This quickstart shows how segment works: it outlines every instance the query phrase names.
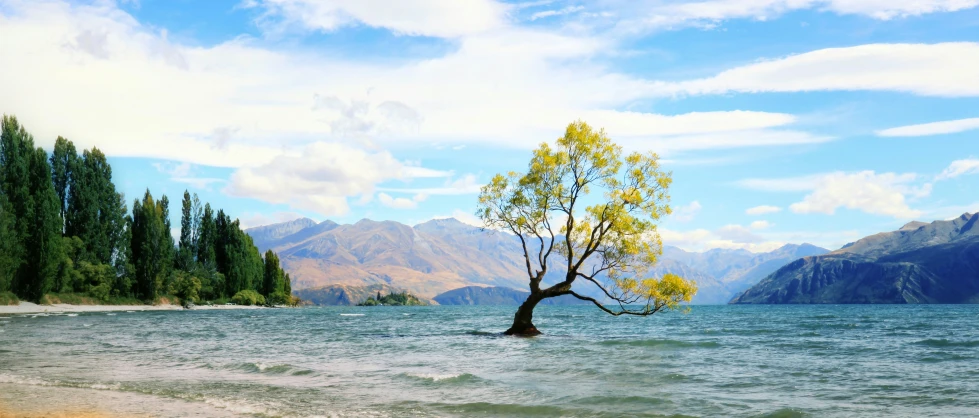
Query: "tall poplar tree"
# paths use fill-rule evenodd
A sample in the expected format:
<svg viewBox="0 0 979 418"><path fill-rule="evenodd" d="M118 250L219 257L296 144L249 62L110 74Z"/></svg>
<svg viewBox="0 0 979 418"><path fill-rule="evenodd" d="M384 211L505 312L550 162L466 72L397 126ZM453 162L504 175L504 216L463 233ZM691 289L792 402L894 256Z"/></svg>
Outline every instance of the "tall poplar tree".
<svg viewBox="0 0 979 418"><path fill-rule="evenodd" d="M261 291L266 297L283 290L282 282L283 278L279 263L279 259L275 253L268 249L264 258L264 278Z"/></svg>
<svg viewBox="0 0 979 418"><path fill-rule="evenodd" d="M30 170L31 212L25 223L29 225L31 231L24 243L24 261L18 274L20 283L20 294L31 300L38 300L46 293L52 290L62 257L61 236L63 222L60 215L60 205L50 178L51 171L46 152L39 147L33 151L29 166Z"/></svg>
<svg viewBox="0 0 979 418"><path fill-rule="evenodd" d="M51 176L55 191L59 199L60 207L60 215L63 219L67 217L71 179L73 170L77 165L77 152L74 143L60 136L56 140L53 152L50 158L52 172Z"/></svg>
<svg viewBox="0 0 979 418"><path fill-rule="evenodd" d="M157 296L162 284L162 278L161 273L163 264L161 246L164 227L160 211L160 207L154 200L149 190L147 190L142 201L134 201L132 213L132 238L130 248L133 260L136 295L145 300L154 300Z"/></svg>

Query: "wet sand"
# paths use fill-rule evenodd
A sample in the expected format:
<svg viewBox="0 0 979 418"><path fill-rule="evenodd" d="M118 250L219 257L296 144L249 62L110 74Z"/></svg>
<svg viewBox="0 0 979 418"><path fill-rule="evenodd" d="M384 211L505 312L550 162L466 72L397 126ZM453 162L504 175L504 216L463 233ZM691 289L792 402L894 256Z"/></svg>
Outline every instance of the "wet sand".
<svg viewBox="0 0 979 418"><path fill-rule="evenodd" d="M178 399L171 399L135 393L128 393L103 390L0 383L0 418L103 418L142 417L166 418L173 417L233 417L238 415L221 408L199 402L191 402Z"/></svg>

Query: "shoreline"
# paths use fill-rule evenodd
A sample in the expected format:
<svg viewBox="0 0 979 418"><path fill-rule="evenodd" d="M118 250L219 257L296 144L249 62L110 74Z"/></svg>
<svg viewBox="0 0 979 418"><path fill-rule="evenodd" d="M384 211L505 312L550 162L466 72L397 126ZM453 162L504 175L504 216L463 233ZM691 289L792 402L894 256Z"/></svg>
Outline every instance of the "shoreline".
<svg viewBox="0 0 979 418"><path fill-rule="evenodd" d="M181 305L78 305L64 304L42 305L21 301L19 305L0 305L0 315L32 314L41 313L73 313L96 312L141 311L156 311L185 310ZM220 310L243 309L262 309L265 307L257 306L233 305L215 305L211 306L201 305L197 305L192 310Z"/></svg>

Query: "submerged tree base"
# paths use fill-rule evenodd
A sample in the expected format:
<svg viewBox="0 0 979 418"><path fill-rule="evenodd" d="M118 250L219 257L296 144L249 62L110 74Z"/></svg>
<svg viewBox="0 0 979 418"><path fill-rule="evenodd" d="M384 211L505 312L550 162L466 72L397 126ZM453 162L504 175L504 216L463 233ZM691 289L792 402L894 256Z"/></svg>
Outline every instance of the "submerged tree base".
<svg viewBox="0 0 979 418"><path fill-rule="evenodd" d="M512 327L502 334L509 336L528 337L538 336L542 334L535 326L531 325L528 327L523 327L519 329Z"/></svg>

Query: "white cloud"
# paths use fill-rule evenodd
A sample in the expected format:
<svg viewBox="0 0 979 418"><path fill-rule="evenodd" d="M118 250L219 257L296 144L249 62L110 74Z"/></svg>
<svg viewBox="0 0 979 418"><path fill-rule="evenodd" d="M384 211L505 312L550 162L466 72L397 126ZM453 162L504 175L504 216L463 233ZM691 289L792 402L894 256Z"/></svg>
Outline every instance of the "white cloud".
<svg viewBox="0 0 979 418"><path fill-rule="evenodd" d="M766 241L762 237L756 234L748 228L740 225L726 225L714 231L714 234L722 240L730 241L736 244L755 244Z"/></svg>
<svg viewBox="0 0 979 418"><path fill-rule="evenodd" d="M279 30L284 26L297 24L307 29L326 31L333 31L346 26L361 24L372 27L387 29L399 34L444 37L453 37L482 32L502 26L505 22L506 5L492 0L248 0L243 4L247 7L258 7L264 9L266 13L259 22L268 30Z"/></svg>
<svg viewBox="0 0 979 418"><path fill-rule="evenodd" d="M738 225L729 225L717 230L697 229L686 231L677 231L659 228L664 244L678 247L688 251L704 251L717 248L728 249L742 249L753 252L768 252L779 248L788 243L808 243L830 249L836 249L847 243L852 242L866 235L858 231L849 230L843 231L791 231L769 232L754 232Z"/></svg>
<svg viewBox="0 0 979 418"><path fill-rule="evenodd" d="M773 226L772 224L767 221L763 220L758 220L760 221L755 221L750 224L748 228L755 230L760 230L767 229Z"/></svg>
<svg viewBox="0 0 979 418"><path fill-rule="evenodd" d="M169 180L178 183L186 184L193 188L206 190L210 190L210 185L227 182L222 178L199 177L193 175L195 167L191 164L186 162L181 163L169 161L171 162L160 162L152 163L152 165L159 172L170 176Z"/></svg>
<svg viewBox="0 0 979 418"><path fill-rule="evenodd" d="M561 9L556 9L548 10L537 12L531 15L530 20L534 21L542 18L565 15L576 13L585 9L583 6L568 6Z"/></svg>
<svg viewBox="0 0 979 418"><path fill-rule="evenodd" d="M927 136L957 133L975 129L979 129L979 118L971 118L967 119L962 119L921 124L904 126L881 130L876 132L877 136L888 137L904 137Z"/></svg>
<svg viewBox="0 0 979 418"><path fill-rule="evenodd" d="M417 194L410 199L401 197L395 198L385 193L378 193L378 201L385 206L396 209L416 209L419 203L427 199L427 195L423 194Z"/></svg>
<svg viewBox="0 0 979 418"><path fill-rule="evenodd" d="M941 12L949 12L972 8L979 5L979 0L704 0L665 2L654 0L619 2L620 6L633 7L623 15L637 17L624 19L618 24L621 30L634 32L692 26L711 28L715 27L725 20L742 19L769 20L791 11L809 9L840 14L851 14L867 16L875 19L884 20Z"/></svg>
<svg viewBox="0 0 979 418"><path fill-rule="evenodd" d="M307 147L300 155L279 155L266 165L253 168L241 168L234 172L225 192L234 196L250 197L276 204L288 204L297 209L312 211L325 216L344 215L348 210L347 197L374 193L375 185L385 180L405 178L406 173L401 163L386 152L370 152L340 143L317 142Z"/></svg>
<svg viewBox="0 0 979 418"><path fill-rule="evenodd" d="M769 214L776 213L780 212L782 210L780 207L768 205L761 205L763 206L758 206L750 208L745 211L746 214L756 216Z"/></svg>
<svg viewBox="0 0 979 418"><path fill-rule="evenodd" d="M979 70L979 43L960 42L932 44L872 44L840 48L829 48L756 63L730 69L708 78L671 83L659 83L655 88L668 95L685 94L698 95L740 93L831 91L897 91L927 96L964 97L979 95L979 77L974 77Z"/></svg>
<svg viewBox="0 0 979 418"><path fill-rule="evenodd" d="M680 206L673 208L672 219L681 222L687 222L692 221L702 208L701 204L697 201L693 201L686 206Z"/></svg>
<svg viewBox="0 0 979 418"><path fill-rule="evenodd" d="M870 214L890 216L900 219L915 218L923 212L909 208L907 197L917 198L929 195L931 191L931 184L916 186L912 184L919 178L915 173L902 174L888 173L877 174L873 170L853 173L838 172L793 178L777 179L750 179L737 182L743 187L769 191L810 191L802 200L789 206L792 211L799 214L820 213L832 215L840 208L859 210Z"/></svg>
<svg viewBox="0 0 979 418"><path fill-rule="evenodd" d="M704 229L697 229L686 231L677 231L663 228L659 228L659 232L664 244L678 247L688 251L703 251L716 248L729 249L742 249L754 252L764 252L771 251L786 244L782 241L770 241L745 230L743 226L735 225L728 225L716 231L712 231Z"/></svg>
<svg viewBox="0 0 979 418"><path fill-rule="evenodd" d="M964 175L973 174L979 174L979 159L975 158L970 158L966 159L953 161L945 170L936 177L936 180L944 180L953 178Z"/></svg>
<svg viewBox="0 0 979 418"><path fill-rule="evenodd" d="M173 162L157 162L152 164L152 166L157 169L158 172L166 174L173 177L185 177L189 175L193 167L190 163L185 162L181 163Z"/></svg>
<svg viewBox="0 0 979 418"><path fill-rule="evenodd" d="M14 112L45 146L58 135L66 136L82 147L97 145L110 156L139 156L225 167L259 167L280 155L295 153L311 141L346 141L368 148L383 148L391 144L446 142L462 145L475 142L526 149L559 135L568 122L582 118L640 149L674 150L809 143L828 139L784 129L795 123L795 116L778 113L739 111L699 112L677 115L612 111L634 101L663 94L653 82L614 72L589 58L615 47L609 39L515 27L508 23L458 38L455 49L439 57L395 63L362 62L291 49L276 51L260 46L261 42L245 37L206 47L181 44L104 1L85 6L62 1L8 2L0 18L0 61L20 63L0 67L0 108ZM323 3L330 13L342 11L367 24L398 28L349 11L372 2L330 2ZM288 16L285 8L305 2L254 2L254 7L270 6L276 16ZM458 7L433 1L420 12L427 16ZM431 23L409 10L402 16L423 28ZM364 12L384 14L400 8L392 8ZM438 25L453 20L440 17Z"/></svg>
<svg viewBox="0 0 979 418"><path fill-rule="evenodd" d="M453 195L476 194L480 192L482 184L477 181L477 177L473 174L467 174L457 179L448 179L441 187L419 188L377 188L381 191L396 193L405 193L431 195Z"/></svg>
<svg viewBox="0 0 979 418"><path fill-rule="evenodd" d="M227 182L227 179L203 177L174 177L169 180L178 183L186 184L193 188L206 190L210 190L210 186L214 184L218 184Z"/></svg>

